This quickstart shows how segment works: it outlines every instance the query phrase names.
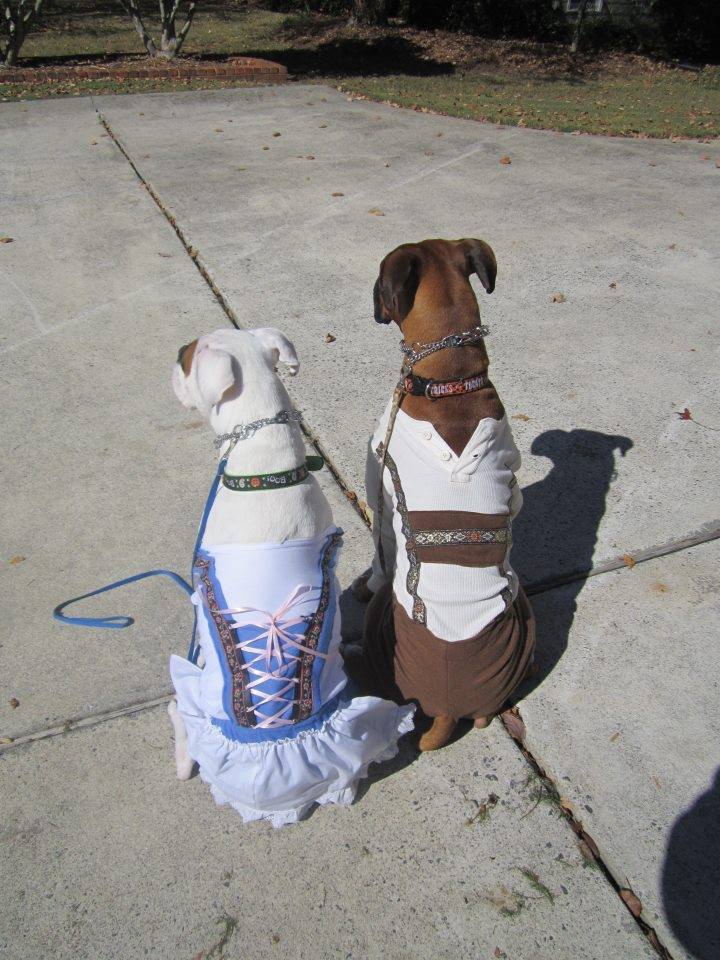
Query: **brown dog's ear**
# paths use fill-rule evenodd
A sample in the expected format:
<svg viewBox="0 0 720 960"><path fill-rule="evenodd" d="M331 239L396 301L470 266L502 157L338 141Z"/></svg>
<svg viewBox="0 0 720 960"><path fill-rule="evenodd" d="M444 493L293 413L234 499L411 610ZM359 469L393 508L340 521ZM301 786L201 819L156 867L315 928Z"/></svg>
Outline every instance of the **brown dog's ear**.
<svg viewBox="0 0 720 960"><path fill-rule="evenodd" d="M497 264L493 250L485 241L471 238L459 241L466 257L466 269L468 277L473 273L477 275L486 292L490 294L494 291L497 272Z"/></svg>
<svg viewBox="0 0 720 960"><path fill-rule="evenodd" d="M399 326L412 308L419 283L420 267L420 258L415 245L404 245L397 248L385 257L380 266L379 275L374 286L374 317L376 322L387 324L394 320Z"/></svg>

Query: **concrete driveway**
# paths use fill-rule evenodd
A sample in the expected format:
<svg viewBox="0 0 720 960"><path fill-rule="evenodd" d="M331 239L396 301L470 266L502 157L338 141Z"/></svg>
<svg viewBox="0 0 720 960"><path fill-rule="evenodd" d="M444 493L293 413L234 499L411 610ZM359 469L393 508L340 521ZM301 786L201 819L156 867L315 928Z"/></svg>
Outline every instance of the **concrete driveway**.
<svg viewBox="0 0 720 960"><path fill-rule="evenodd" d="M717 386L720 277L716 217L720 176L707 145L584 137L483 125L361 102L320 85L0 105L0 237L0 260L4 618L0 650L2 909L0 948L7 958L276 958L505 958L511 960L720 957L720 821L718 680L720 403ZM303 368L290 390L310 432L333 466L323 482L347 537L341 575L344 586L370 561L371 537L346 492L363 500L364 442L398 375L397 333L372 322L371 291L381 257L398 243L430 236L483 236L496 250L500 269L495 296L479 294L495 383L503 396L524 461L525 508L515 528L514 561L531 590L539 626L540 672L519 706L526 730L523 750L498 721L484 733L469 732L439 754L417 757L411 743L374 775L351 810L321 810L295 828L243 827L234 813L216 808L201 782L176 783L167 718L168 655L185 649L191 620L183 597L166 584L143 585L86 605L101 613L132 612L137 624L125 632L69 630L49 619L56 602L127 574L159 565L185 571L213 463L209 432L172 395L168 377L179 344L225 324L281 326L295 340ZM347 634L356 632L359 611L347 603Z"/></svg>

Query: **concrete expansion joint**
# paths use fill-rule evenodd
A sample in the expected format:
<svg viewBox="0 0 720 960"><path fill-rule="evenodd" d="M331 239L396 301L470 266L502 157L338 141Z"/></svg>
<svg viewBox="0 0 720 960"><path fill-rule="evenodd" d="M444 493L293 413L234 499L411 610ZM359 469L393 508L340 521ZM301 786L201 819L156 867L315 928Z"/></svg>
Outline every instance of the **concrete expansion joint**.
<svg viewBox="0 0 720 960"><path fill-rule="evenodd" d="M172 213L164 203L159 195L143 175L135 162L102 113L97 111L99 121L119 151L131 167L141 184L172 228L203 279L213 294L221 308L233 326L240 329L242 325L203 262L198 251L192 244Z"/></svg>
<svg viewBox="0 0 720 960"><path fill-rule="evenodd" d="M577 837L580 851L585 860L594 864L601 872L604 878L624 905L644 936L662 960L674 960L666 946L662 943L653 927L642 918L642 903L630 886L626 877L618 879L611 870L592 836L585 830L570 801L561 796L556 780L541 765L525 743L525 724L517 706L499 716L506 730L525 760L540 780L560 814Z"/></svg>
<svg viewBox="0 0 720 960"><path fill-rule="evenodd" d="M0 756L4 753L17 748L43 740L65 735L123 717L132 715L156 708L169 702L174 693L169 691L149 700L134 701L121 707L71 718L47 728L40 728L21 735L15 738L7 737L0 739Z"/></svg>
<svg viewBox="0 0 720 960"><path fill-rule="evenodd" d="M637 565L662 557L685 551L720 538L720 520L712 520L687 535L643 550L627 553L584 570L579 570L543 581L524 584L525 594L532 595L544 593L565 585L617 570L631 569Z"/></svg>

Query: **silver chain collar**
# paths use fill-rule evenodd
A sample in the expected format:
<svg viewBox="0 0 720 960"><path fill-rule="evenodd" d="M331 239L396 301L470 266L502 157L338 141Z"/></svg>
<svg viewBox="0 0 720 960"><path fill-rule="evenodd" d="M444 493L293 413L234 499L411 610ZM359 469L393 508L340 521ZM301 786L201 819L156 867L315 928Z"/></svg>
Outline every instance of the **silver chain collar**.
<svg viewBox="0 0 720 960"><path fill-rule="evenodd" d="M214 442L216 448L220 448L225 442L231 441L234 447L237 442L251 438L256 432L266 426L278 424L286 424L290 422L297 422L301 420L301 415L296 411L283 409L272 417L259 419L248 424L239 424L234 427L232 432L217 436Z"/></svg>
<svg viewBox="0 0 720 960"><path fill-rule="evenodd" d="M450 334L437 341L425 344L415 343L408 345L405 340L401 341L401 350L404 356L404 367L410 370L415 363L440 350L449 347L459 347L478 342L489 333L489 327L481 324L467 331Z"/></svg>

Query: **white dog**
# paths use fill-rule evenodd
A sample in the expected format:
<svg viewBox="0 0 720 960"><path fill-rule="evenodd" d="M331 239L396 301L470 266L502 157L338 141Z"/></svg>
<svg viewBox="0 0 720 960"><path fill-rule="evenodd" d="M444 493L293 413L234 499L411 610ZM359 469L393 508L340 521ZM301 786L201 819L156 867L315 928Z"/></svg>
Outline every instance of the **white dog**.
<svg viewBox="0 0 720 960"><path fill-rule="evenodd" d="M294 375L300 366L293 346L279 330L266 328L248 331L219 330L181 348L172 378L174 391L184 406L198 409L209 421L227 460L207 517L193 571L199 657L171 657L171 673L177 696L168 707L175 730L177 777L187 780L196 761L217 802L231 804L246 820L267 819L277 826L300 819L315 803L349 804L370 763L394 756L399 736L412 729L412 709L373 697L348 698L340 648L339 587L334 572L342 532L334 526L330 506L308 469L303 438L288 396L275 371L279 361Z"/></svg>

